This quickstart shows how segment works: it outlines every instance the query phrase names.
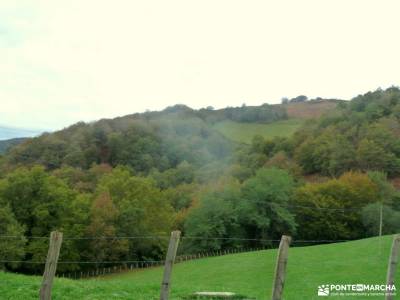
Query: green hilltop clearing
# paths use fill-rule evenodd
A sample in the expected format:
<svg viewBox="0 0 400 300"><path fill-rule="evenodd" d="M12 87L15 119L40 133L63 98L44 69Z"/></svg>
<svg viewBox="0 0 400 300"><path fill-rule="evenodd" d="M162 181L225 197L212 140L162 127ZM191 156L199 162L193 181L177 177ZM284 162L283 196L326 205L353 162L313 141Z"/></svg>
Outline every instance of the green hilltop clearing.
<svg viewBox="0 0 400 300"><path fill-rule="evenodd" d="M285 104L286 105L275 105L275 107L281 107L285 109L288 117L288 119L278 120L272 120L269 122L240 122L232 120L223 120L214 124L212 127L218 131L227 138L233 141L247 144L251 144L252 138L256 135L260 135L266 139L271 139L275 137L289 137L301 127L306 120L319 118L326 113L335 111L337 104L342 101L337 100L319 100Z"/></svg>
<svg viewBox="0 0 400 300"><path fill-rule="evenodd" d="M266 139L270 139L274 137L289 137L304 123L304 119L290 119L286 120L277 121L272 123L242 123L231 121L224 121L216 123L213 127L227 138L234 141L243 143L250 144L252 140L255 135L261 135Z"/></svg>
<svg viewBox="0 0 400 300"><path fill-rule="evenodd" d="M322 284L385 284L387 265L392 240L392 236L385 236L381 238L371 238L348 242L311 246L300 246L295 242L295 247L290 248L287 269L287 276L284 291L284 299L291 300L303 300L321 299L317 295L317 287ZM182 299L195 292L204 291L222 291L233 292L246 296L250 299L270 299L274 268L277 250L275 249L243 253L202 259L180 263L174 266L172 281L172 290L170 299ZM143 300L158 299L163 268L157 267L136 271L131 271L87 280L56 279L53 288L53 300L70 299L130 299ZM8 273L0 273L0 299L37 299L41 277L34 276L19 275ZM400 281L400 272L397 272L396 283ZM348 299L362 299L358 296L345 298ZM381 297L368 297L368 299L385 299ZM343 299L343 297L332 297L328 299Z"/></svg>

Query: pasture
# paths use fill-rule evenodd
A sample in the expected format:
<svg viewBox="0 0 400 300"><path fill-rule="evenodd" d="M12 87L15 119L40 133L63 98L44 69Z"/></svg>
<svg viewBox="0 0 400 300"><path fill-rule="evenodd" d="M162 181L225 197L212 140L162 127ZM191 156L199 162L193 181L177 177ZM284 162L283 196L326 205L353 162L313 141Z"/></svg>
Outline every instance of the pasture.
<svg viewBox="0 0 400 300"><path fill-rule="evenodd" d="M321 299L317 295L317 287L322 284L354 284L358 283L373 284L381 284L385 283L388 258L392 240L392 236L385 236L381 238L371 238L348 242L310 246L304 245L301 241L297 242L290 248L287 269L287 276L284 291L284 299L293 300L303 300ZM234 292L255 299L262 300L270 298L277 249L259 251L249 252L201 259L179 263L175 265L173 270L171 299L177 300L182 299L196 291L225 291ZM89 300L112 299L132 299L143 300L158 299L163 267L151 268L124 272L91 279L76 280L57 278L53 287L53 300L80 299ZM29 276L0 272L0 299L37 299L41 278L36 276ZM383 299L383 297L368 297L368 299ZM343 297L329 297L329 299L343 299ZM360 297L346 297L346 299L360 299ZM400 279L400 272L397 272L397 283Z"/></svg>
<svg viewBox="0 0 400 300"><path fill-rule="evenodd" d="M231 140L248 144L250 144L252 140L255 135L260 135L267 139L270 139L274 137L289 137L303 124L304 120L300 119L290 119L286 120L270 123L242 123L230 121L225 121L214 124L214 128L226 137Z"/></svg>

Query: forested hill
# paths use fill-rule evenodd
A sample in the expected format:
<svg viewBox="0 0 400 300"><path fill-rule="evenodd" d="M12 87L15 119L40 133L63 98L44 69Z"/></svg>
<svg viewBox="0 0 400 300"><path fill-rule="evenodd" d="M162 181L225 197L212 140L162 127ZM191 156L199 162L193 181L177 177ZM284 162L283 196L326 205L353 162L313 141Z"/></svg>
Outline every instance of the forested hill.
<svg viewBox="0 0 400 300"><path fill-rule="evenodd" d="M400 176L400 89L393 87L386 90L379 90L356 97L349 102L342 102L338 103L337 109L317 120L310 120L289 139L283 140L276 139L267 141L260 138L253 141L253 145L247 154L248 159L253 156L256 166L261 166L274 158L282 164L290 165L303 175L316 174L326 176L339 176L347 171L356 170L366 172L372 170L381 171L392 177Z"/></svg>
<svg viewBox="0 0 400 300"><path fill-rule="evenodd" d="M50 134L45 134L37 138L32 139L17 147L6 157L10 165L23 165L42 164L48 169L56 169L63 165L88 169L93 164L105 163L112 166L123 165L131 167L137 172L146 174L153 169L161 171L175 167L184 161L195 166L202 166L212 161L221 160L229 156L233 148L233 143L211 125L228 120L240 124L251 123L268 124L288 118L288 109L292 104L284 106L264 104L260 106L229 107L224 109L215 110L210 107L198 110L194 110L184 105L176 105L159 112L153 112L139 113L113 119L104 119L90 124L78 123L60 131ZM308 105L313 108L320 104ZM320 114L327 109L323 107ZM295 110L291 109L291 115Z"/></svg>
<svg viewBox="0 0 400 300"><path fill-rule="evenodd" d="M119 237L168 235L172 229L180 229L184 236L203 237L202 241L186 239L180 249L186 253L263 245L280 238L283 233L292 235L296 239L326 240L355 239L376 235L379 230L379 215L383 216L383 234L400 232L400 193L394 189L389 180L400 175L400 89L393 87L386 90L378 90L361 95L348 102L336 101L307 101L302 97L297 97L282 105L194 110L182 105L170 107L160 112L149 112L89 123L79 123L57 132L30 139L8 151L0 160L0 232L5 236L21 237L13 240L0 239L1 259L11 261L41 261L47 252L46 239L31 237L46 237L52 229L62 230L66 236L74 238L63 245L62 261L116 261L144 259L160 259L164 257L165 241L157 239L135 240L113 239ZM221 133L220 124L267 126L301 119L299 126L293 134L266 138L259 135L254 136L248 144L234 141ZM8 263L0 266L7 269L30 273L40 270L40 266L33 264ZM76 271L91 267L85 264L62 265L60 271ZM307 107L312 108L312 113L307 113ZM316 180L306 181L311 176Z"/></svg>
<svg viewBox="0 0 400 300"><path fill-rule="evenodd" d="M5 157L10 165L28 165L39 164L43 165L49 170L53 170L65 165L86 169L90 168L94 164L107 164L111 166L124 165L141 174L148 174L150 170L155 169L161 171L176 167L183 162L199 167L216 160L222 160L231 154L233 144L212 128L192 110L181 106L169 108L162 112L153 112L131 115L114 119L105 119L92 123L78 123L60 131L50 134L45 134L37 138L31 139L23 144L16 147Z"/></svg>

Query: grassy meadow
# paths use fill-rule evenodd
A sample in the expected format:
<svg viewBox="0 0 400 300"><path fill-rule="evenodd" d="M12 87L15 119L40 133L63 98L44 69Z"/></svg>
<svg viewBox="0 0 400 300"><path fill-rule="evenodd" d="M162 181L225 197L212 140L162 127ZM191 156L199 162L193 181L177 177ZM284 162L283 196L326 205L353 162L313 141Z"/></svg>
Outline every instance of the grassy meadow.
<svg viewBox="0 0 400 300"><path fill-rule="evenodd" d="M286 120L270 123L265 124L263 123L242 123L230 121L225 121L214 124L214 128L226 137L231 140L239 142L250 144L254 135L260 135L267 139L275 137L286 137L290 136L303 124L304 120L300 119L290 119Z"/></svg>
<svg viewBox="0 0 400 300"><path fill-rule="evenodd" d="M284 293L284 299L293 300L303 300L321 299L317 295L317 286L323 284L354 284L358 283L373 284L381 284L385 282L388 257L392 240L391 235L380 238L372 238L349 242L311 246L300 246L296 244L290 249ZM181 299L197 291L224 291L235 292L253 299L262 300L270 298L273 274L277 251L273 249L201 259L177 264L173 271L171 299ZM95 279L75 280L56 278L53 290L53 300L70 299L84 299L88 300L113 299L131 299L142 300L158 299L163 268L156 267L100 277ZM5 273L0 273L0 299L37 299L41 277L37 277ZM368 297L368 299L383 299L383 297ZM342 299L343 297L329 297L329 299ZM400 271L395 279L400 280ZM344 297L349 299L353 297Z"/></svg>

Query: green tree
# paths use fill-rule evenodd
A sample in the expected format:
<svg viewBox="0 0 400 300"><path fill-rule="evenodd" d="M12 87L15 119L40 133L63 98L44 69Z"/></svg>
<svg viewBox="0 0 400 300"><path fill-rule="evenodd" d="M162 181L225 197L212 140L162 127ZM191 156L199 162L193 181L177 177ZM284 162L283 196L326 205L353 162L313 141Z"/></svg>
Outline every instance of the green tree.
<svg viewBox="0 0 400 300"><path fill-rule="evenodd" d="M398 232L400 229L400 213L397 209L398 193L390 182L387 181L387 177L385 173L374 171L368 173L368 175L371 180L378 188L376 202L370 204L363 208L362 213L362 221L365 228L369 235L379 235L381 210L382 210L382 230L383 234L389 234Z"/></svg>
<svg viewBox="0 0 400 300"><path fill-rule="evenodd" d="M379 235L380 227L380 214L381 208L383 217L382 222L382 230L383 234L392 234L400 232L400 211L396 211L391 207L387 205L383 205L382 208L380 203L373 203L368 205L362 209L362 223L365 230L369 236L375 236Z"/></svg>
<svg viewBox="0 0 400 300"><path fill-rule="evenodd" d="M213 191L205 194L200 198L199 204L190 210L184 226L185 234L190 239L186 239L184 247L190 251L219 250L225 247L232 247L238 244L238 241L224 240L227 238L241 236L240 227L238 217L237 204L240 198L240 191L238 187L229 185L220 190Z"/></svg>
<svg viewBox="0 0 400 300"><path fill-rule="evenodd" d="M77 195L77 193L70 189L65 182L60 179L45 172L44 168L36 166L30 169L21 168L8 175L1 185L0 190L0 197L11 209L16 219L24 228L26 236L45 237L49 236L50 232L54 230L58 230L63 231L65 236L72 235L76 235L77 231L69 231L75 223L81 221L75 214L73 208ZM26 254L27 260L34 261L44 261L46 256L48 247L48 239L29 239L26 248ZM65 258L69 258L68 254L74 253L76 258L79 254L76 244L71 243L63 245L63 251ZM41 267L35 264L28 264L27 267L32 271Z"/></svg>
<svg viewBox="0 0 400 300"><path fill-rule="evenodd" d="M347 139L343 136L338 135L334 141L331 146L331 153L329 159L328 172L330 175L337 176L342 174L353 169L356 165L356 161L354 147Z"/></svg>
<svg viewBox="0 0 400 300"><path fill-rule="evenodd" d="M121 236L137 236L162 235L169 234L174 218L174 213L170 203L164 199L162 193L155 185L154 181L148 178L139 177L131 175L127 169L119 167L115 169L109 174L102 177L96 191L96 194L109 194L116 208L119 212L118 216L115 222L116 233ZM155 239L129 240L129 253L131 257L146 257L150 258L161 257L164 250L164 241Z"/></svg>
<svg viewBox="0 0 400 300"><path fill-rule="evenodd" d="M393 157L374 141L366 139L363 139L359 144L356 155L357 155L357 159L358 163L360 169L364 171L374 170L379 171L384 171L387 169L389 162Z"/></svg>
<svg viewBox="0 0 400 300"><path fill-rule="evenodd" d="M9 206L1 204L0 209L0 233L5 236L9 236L11 238L0 238L0 261L18 261L23 259L25 255L25 249L26 239L24 236L24 228L18 223L13 214ZM11 262L9 263L0 263L0 269L9 268L14 269L21 264Z"/></svg>
<svg viewBox="0 0 400 300"><path fill-rule="evenodd" d="M95 239L90 240L87 251L89 259L96 262L107 261L116 261L127 254L129 248L127 240L116 239L117 231L115 226L119 213L118 209L115 206L109 194L105 192L98 196L93 203L90 212L90 223L87 229L87 235Z"/></svg>
<svg viewBox="0 0 400 300"><path fill-rule="evenodd" d="M244 182L242 189L242 200L240 206L241 223L243 224L247 231L248 236L254 238L271 239L280 238L282 234L292 234L296 232L296 224L294 215L290 211L288 207L295 185L293 178L289 175L287 171L273 168L269 169L260 169L255 176Z"/></svg>

